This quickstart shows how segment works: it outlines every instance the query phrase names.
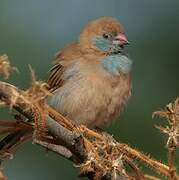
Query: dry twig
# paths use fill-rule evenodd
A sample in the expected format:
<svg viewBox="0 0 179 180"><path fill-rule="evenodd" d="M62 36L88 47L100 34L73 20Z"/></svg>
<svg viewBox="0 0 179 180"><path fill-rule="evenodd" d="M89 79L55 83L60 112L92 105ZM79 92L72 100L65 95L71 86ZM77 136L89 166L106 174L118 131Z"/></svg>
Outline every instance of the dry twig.
<svg viewBox="0 0 179 180"><path fill-rule="evenodd" d="M19 126L15 123L11 124L12 128L18 126L16 131L8 135L4 140L0 142L0 151L1 159L7 157L9 152L16 147L18 143L32 136L34 143L42 146L74 162L80 170L80 175L85 176L92 180L98 180L139 179L137 180L150 179L157 180L157 177L147 175L138 168L139 162L151 168L156 172L158 172L164 176L173 180L179 179L178 174L177 176L174 162L175 158L175 151L178 146L179 126L179 100L176 100L174 104L169 104L164 111L156 112L155 114L168 118L169 126L165 127L160 127L161 131L168 135L167 147L168 149L168 166L156 160L125 144L115 141L113 137L107 133L94 131L89 129L84 126L77 126L70 120L64 117L46 104L45 102L45 98L50 95L46 83L36 81L35 74L30 67L32 76L32 87L25 91L21 90L10 84L2 82L0 82L0 100L10 107L16 110L25 117L21 119L26 123L20 123ZM9 125L4 122L0 122L1 126L5 127ZM126 165L131 166L132 172L128 171ZM6 144L7 142L11 144Z"/></svg>

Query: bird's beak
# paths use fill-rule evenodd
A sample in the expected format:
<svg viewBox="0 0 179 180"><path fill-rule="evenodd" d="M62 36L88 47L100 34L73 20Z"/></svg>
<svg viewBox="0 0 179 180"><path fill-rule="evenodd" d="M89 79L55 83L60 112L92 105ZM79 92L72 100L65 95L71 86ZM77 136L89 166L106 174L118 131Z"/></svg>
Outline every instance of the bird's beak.
<svg viewBox="0 0 179 180"><path fill-rule="evenodd" d="M129 42L126 37L124 33L120 33L114 38L113 43L115 45L120 45L118 46L123 47L125 45L129 44Z"/></svg>

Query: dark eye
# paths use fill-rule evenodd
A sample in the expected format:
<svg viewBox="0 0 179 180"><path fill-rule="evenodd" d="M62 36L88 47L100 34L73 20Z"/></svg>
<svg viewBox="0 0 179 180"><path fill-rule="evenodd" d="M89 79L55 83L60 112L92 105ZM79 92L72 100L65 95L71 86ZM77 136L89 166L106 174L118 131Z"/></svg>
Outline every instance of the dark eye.
<svg viewBox="0 0 179 180"><path fill-rule="evenodd" d="M111 35L106 33L104 33L103 36L104 39L110 39L111 37Z"/></svg>

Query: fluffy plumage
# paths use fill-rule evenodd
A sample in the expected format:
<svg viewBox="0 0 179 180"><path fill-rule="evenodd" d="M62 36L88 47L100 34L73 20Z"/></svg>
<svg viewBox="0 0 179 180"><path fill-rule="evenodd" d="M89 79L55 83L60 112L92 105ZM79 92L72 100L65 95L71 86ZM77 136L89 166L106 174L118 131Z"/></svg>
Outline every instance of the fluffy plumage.
<svg viewBox="0 0 179 180"><path fill-rule="evenodd" d="M79 41L71 44L62 50L56 57L55 64L52 68L48 81L49 86L53 92L53 96L49 97L48 100L49 105L51 106L65 116L66 116L73 120L77 124L83 124L91 128L110 122L113 119L120 113L127 101L131 93L131 89L130 72L132 63L130 59L122 53L123 46L128 43L124 33L123 27L121 25L115 18L109 17L103 17L89 23L80 34Z"/></svg>

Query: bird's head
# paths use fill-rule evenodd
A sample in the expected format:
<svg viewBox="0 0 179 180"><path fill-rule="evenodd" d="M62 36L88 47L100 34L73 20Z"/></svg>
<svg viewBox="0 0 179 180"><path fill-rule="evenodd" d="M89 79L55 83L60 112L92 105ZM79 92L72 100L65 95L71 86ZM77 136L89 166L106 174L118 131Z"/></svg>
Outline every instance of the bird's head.
<svg viewBox="0 0 179 180"><path fill-rule="evenodd" d="M80 37L79 42L80 45L83 50L88 51L94 50L100 52L110 54L120 53L126 44L130 44L129 43L125 35L124 30L122 26L115 18L111 17L102 17L95 20L93 21L88 24L81 33Z"/></svg>

